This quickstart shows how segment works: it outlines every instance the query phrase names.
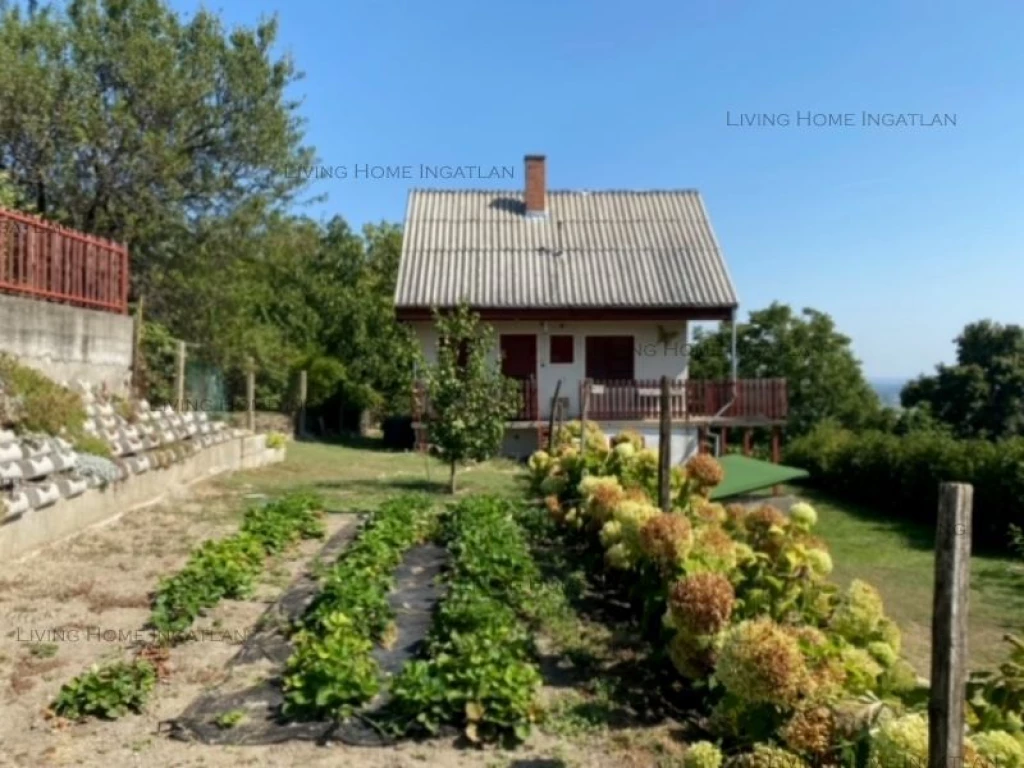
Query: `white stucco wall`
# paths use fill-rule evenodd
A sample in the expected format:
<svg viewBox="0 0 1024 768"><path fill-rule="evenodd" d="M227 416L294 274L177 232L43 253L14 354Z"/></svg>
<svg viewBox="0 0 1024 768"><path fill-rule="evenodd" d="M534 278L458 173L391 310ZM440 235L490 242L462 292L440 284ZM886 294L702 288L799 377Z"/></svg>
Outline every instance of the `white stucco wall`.
<svg viewBox="0 0 1024 768"><path fill-rule="evenodd" d="M518 322L493 322L492 326L497 334L536 334L538 360L537 371L541 416L547 418L558 380L562 381L560 397L569 397L569 414L574 418L579 412L579 383L585 376L585 336L633 335L634 341L634 374L637 379L657 379L665 375L681 380L686 378L688 369L687 326L686 322L628 321L600 322L548 322L522 321ZM549 335L568 335L574 336L574 351L573 362L569 364L552 364L549 358ZM436 359L437 335L431 322L411 324L428 363ZM678 335L666 345L658 343L659 325L670 333L678 331Z"/></svg>

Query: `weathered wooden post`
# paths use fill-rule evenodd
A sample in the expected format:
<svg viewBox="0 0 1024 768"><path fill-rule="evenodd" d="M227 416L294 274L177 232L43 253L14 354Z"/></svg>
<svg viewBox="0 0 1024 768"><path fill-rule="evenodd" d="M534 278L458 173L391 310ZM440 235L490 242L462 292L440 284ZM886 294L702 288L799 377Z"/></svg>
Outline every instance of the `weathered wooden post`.
<svg viewBox="0 0 1024 768"><path fill-rule="evenodd" d="M554 439L554 433L553 433L556 415L556 408L559 408L559 397L562 381L560 378L556 384L556 388L551 401L551 406L548 425L548 432L547 451L550 455L553 451Z"/></svg>
<svg viewBox="0 0 1024 768"><path fill-rule="evenodd" d="M659 498L659 505L663 512L671 512L671 505L670 481L671 475L671 456L672 448L671 443L672 429L671 406L671 384L668 376L661 376L661 383L659 438L659 472L658 476Z"/></svg>
<svg viewBox="0 0 1024 768"><path fill-rule="evenodd" d="M749 457L752 453L752 430L748 428L744 430L742 446L743 444L743 455Z"/></svg>
<svg viewBox="0 0 1024 768"><path fill-rule="evenodd" d="M935 572L932 629L931 685L929 707L929 768L942 768L963 765L966 684L968 655L968 608L973 488L970 484L942 483L939 490L939 504L935 551Z"/></svg>
<svg viewBox="0 0 1024 768"><path fill-rule="evenodd" d="M176 408L179 413L184 411L185 405L185 387L186 349L186 342L179 340L177 345L175 390L176 394Z"/></svg>
<svg viewBox="0 0 1024 768"><path fill-rule="evenodd" d="M246 396L247 418L247 428L251 431L255 432L256 427L255 414L255 364L252 357L248 357L246 368Z"/></svg>
<svg viewBox="0 0 1024 768"><path fill-rule="evenodd" d="M144 314L144 296L140 295L134 319L132 381L131 391L140 399L147 395L143 382L143 352L142 348L143 342Z"/></svg>
<svg viewBox="0 0 1024 768"><path fill-rule="evenodd" d="M300 438L304 436L306 432L306 406L308 387L308 379L306 370L301 370L299 376L299 406L297 431Z"/></svg>

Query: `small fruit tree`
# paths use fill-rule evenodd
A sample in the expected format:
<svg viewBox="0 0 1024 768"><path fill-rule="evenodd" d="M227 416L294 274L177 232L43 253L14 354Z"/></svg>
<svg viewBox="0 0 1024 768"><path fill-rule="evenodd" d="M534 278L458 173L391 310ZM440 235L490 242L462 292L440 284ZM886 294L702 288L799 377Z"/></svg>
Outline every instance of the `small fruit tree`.
<svg viewBox="0 0 1024 768"><path fill-rule="evenodd" d="M436 363L427 367L425 372L429 402L428 431L430 440L450 467L449 491L454 494L457 465L468 460L483 460L494 454L500 446L506 422L515 412L515 384L501 374L499 357L494 354L495 336L493 329L480 321L479 316L463 305L449 314L435 313L435 323L438 333L438 345Z"/></svg>

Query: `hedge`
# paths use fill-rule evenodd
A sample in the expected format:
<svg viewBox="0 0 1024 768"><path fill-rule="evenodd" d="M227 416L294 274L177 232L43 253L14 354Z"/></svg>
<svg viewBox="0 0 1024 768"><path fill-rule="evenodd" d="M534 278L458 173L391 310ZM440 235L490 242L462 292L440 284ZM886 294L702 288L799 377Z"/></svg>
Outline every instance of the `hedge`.
<svg viewBox="0 0 1024 768"><path fill-rule="evenodd" d="M936 519L939 483L944 482L967 482L974 486L974 543L983 547L1006 548L1009 524L1024 524L1024 437L998 441L962 440L939 432L917 431L901 436L879 431L852 432L826 423L795 439L786 448L784 462L810 471L812 483L841 497L860 502L897 516L933 525Z"/></svg>

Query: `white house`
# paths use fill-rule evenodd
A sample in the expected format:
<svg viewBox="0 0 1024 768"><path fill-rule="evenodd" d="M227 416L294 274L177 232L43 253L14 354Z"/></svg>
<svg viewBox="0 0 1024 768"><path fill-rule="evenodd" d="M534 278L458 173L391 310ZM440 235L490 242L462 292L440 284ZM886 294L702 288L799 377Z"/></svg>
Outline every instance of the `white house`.
<svg viewBox="0 0 1024 768"><path fill-rule="evenodd" d="M733 321L739 303L699 193L693 190L588 192L547 190L545 157L527 155L524 192L418 189L410 192L395 300L397 317L411 325L428 360L435 355L437 339L431 320L433 309L450 309L465 301L499 334L503 373L522 382L520 410L508 430L506 453L525 456L545 439L553 408L560 419L585 417L600 422L607 432L630 427L645 433L650 444L657 444L661 376L672 379L673 456L682 461L706 442L701 437L714 431L716 440L726 439L729 427L781 426L787 414L784 380L697 381L688 379L688 323L695 321Z"/></svg>

